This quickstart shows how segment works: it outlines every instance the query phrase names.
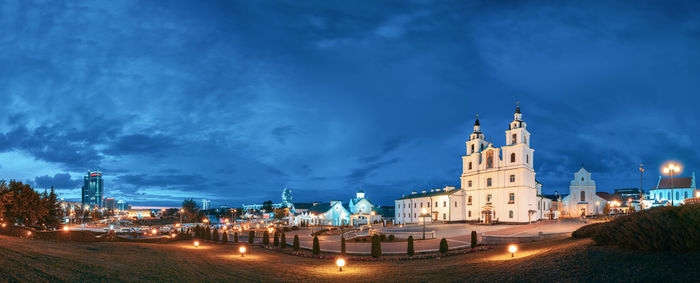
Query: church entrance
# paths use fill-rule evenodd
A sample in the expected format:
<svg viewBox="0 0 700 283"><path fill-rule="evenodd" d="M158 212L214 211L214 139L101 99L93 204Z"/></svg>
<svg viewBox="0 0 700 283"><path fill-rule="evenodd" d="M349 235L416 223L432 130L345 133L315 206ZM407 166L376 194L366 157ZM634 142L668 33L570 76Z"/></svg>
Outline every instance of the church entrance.
<svg viewBox="0 0 700 283"><path fill-rule="evenodd" d="M492 212L489 210L484 210L483 212L482 210L482 215L483 223L488 224L492 224L493 222L492 216Z"/></svg>
<svg viewBox="0 0 700 283"><path fill-rule="evenodd" d="M586 215L586 208L584 207L583 206L580 210L579 216L580 215L581 217L585 217Z"/></svg>

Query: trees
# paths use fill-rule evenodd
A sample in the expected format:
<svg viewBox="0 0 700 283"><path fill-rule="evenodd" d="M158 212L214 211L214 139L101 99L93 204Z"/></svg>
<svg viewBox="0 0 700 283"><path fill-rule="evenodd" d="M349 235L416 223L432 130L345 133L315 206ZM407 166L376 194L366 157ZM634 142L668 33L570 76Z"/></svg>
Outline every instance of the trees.
<svg viewBox="0 0 700 283"><path fill-rule="evenodd" d="M293 241L293 250L295 251L299 251L300 248L299 244L299 240L298 235L295 235Z"/></svg>
<svg viewBox="0 0 700 283"><path fill-rule="evenodd" d="M21 225L27 226L51 228L57 228L60 224L63 212L57 197L52 187L50 194L45 191L41 194L35 191L30 185L12 180L8 183L3 180L0 183L0 217L7 220L12 223L17 223Z"/></svg>
<svg viewBox="0 0 700 283"><path fill-rule="evenodd" d="M280 249L282 249L286 248L286 237L284 232L281 233L280 245Z"/></svg>
<svg viewBox="0 0 700 283"><path fill-rule="evenodd" d="M248 242L249 244L253 244L254 243L255 235L255 231L250 231L249 233Z"/></svg>
<svg viewBox="0 0 700 283"><path fill-rule="evenodd" d="M603 214L605 215L609 215L611 211L611 208L609 204L607 203L606 203L603 209Z"/></svg>
<svg viewBox="0 0 700 283"><path fill-rule="evenodd" d="M182 211L183 209L182 216L183 222L193 222L197 211L197 205L195 201L191 198L189 199L185 199L182 204Z"/></svg>
<svg viewBox="0 0 700 283"><path fill-rule="evenodd" d="M375 234L375 235L371 237L371 256L375 258L379 258L381 255L381 242L379 236Z"/></svg>
<svg viewBox="0 0 700 283"><path fill-rule="evenodd" d="M344 255L346 254L346 242L345 237L341 236L341 254Z"/></svg>
<svg viewBox="0 0 700 283"><path fill-rule="evenodd" d="M312 251L314 255L319 255L320 253L320 246L319 241L317 236L314 236L313 241L313 246ZM295 242L297 240L296 236L295 238Z"/></svg>
<svg viewBox="0 0 700 283"><path fill-rule="evenodd" d="M269 243L269 234L267 230L266 229L263 233L263 238L262 243L267 246Z"/></svg>
<svg viewBox="0 0 700 283"><path fill-rule="evenodd" d="M210 227L207 226L205 230L204 237L205 240L211 240L212 238Z"/></svg>
<svg viewBox="0 0 700 283"><path fill-rule="evenodd" d="M288 214L288 208L277 208L279 209L274 209L274 218L278 220L280 220L287 216Z"/></svg>
<svg viewBox="0 0 700 283"><path fill-rule="evenodd" d="M272 212L273 210L273 202L270 200L263 202L261 209L261 210L265 210L265 212Z"/></svg>
<svg viewBox="0 0 700 283"><path fill-rule="evenodd" d="M412 236L409 236L408 239L407 251L407 255L410 257L414 255L414 240Z"/></svg>
<svg viewBox="0 0 700 283"><path fill-rule="evenodd" d="M216 227L212 232L212 241L217 242L218 242L219 238L219 235L218 230Z"/></svg>
<svg viewBox="0 0 700 283"><path fill-rule="evenodd" d="M223 244L226 244L228 241L228 233L225 231L223 231L222 236L222 240L221 240Z"/></svg>
<svg viewBox="0 0 700 283"><path fill-rule="evenodd" d="M442 253L446 253L448 250L448 244L445 238L442 238L441 242L440 240L439 252Z"/></svg>
<svg viewBox="0 0 700 283"><path fill-rule="evenodd" d="M471 234L471 248L476 248L477 244L477 233L476 231L472 231Z"/></svg>
<svg viewBox="0 0 700 283"><path fill-rule="evenodd" d="M238 236L238 232L234 232L234 238L233 242L236 243L240 242L239 241Z"/></svg>
<svg viewBox="0 0 700 283"><path fill-rule="evenodd" d="M280 233L276 232L275 231L274 236L273 246L278 247L279 247L280 242L279 241L279 234Z"/></svg>

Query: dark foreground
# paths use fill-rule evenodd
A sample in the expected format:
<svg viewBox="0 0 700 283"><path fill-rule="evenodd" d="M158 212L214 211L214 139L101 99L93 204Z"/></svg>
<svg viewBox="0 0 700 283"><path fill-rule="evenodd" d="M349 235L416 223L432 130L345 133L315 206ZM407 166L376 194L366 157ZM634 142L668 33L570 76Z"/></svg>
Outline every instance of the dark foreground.
<svg viewBox="0 0 700 283"><path fill-rule="evenodd" d="M435 282L454 281L577 281L676 281L697 282L700 268L700 252L682 253L669 252L657 253L630 252L614 248L593 246L589 239L562 239L521 245L514 259L505 252L505 247L497 247L491 251L430 260L375 262L349 262L343 272L339 272L333 261L290 256L253 247L242 259L232 245L204 244L196 249L187 241L165 244L122 243L116 242L84 243L60 243L0 236L0 281L178 281L182 282L195 281L306 281L364 282L373 281L408 282L431 281Z"/></svg>

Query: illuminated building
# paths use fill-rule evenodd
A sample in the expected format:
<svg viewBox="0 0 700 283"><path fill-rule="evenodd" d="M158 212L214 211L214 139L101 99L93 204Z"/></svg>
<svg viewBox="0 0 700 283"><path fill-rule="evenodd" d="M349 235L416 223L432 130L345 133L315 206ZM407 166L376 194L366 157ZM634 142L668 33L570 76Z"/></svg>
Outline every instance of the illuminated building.
<svg viewBox="0 0 700 283"><path fill-rule="evenodd" d="M97 171L88 171L88 174L84 178L84 185L82 188L82 204L97 207L103 207L103 193L104 185L101 173L98 169Z"/></svg>

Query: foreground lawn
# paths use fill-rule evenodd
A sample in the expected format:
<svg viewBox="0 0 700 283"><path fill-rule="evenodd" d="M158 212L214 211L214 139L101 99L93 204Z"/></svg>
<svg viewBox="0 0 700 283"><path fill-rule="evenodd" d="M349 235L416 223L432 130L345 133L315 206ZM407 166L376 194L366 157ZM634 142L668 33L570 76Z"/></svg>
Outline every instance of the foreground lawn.
<svg viewBox="0 0 700 283"><path fill-rule="evenodd" d="M373 281L408 282L425 281L563 281L695 281L700 259L700 252L684 253L640 253L624 251L615 248L592 246L590 239L563 239L521 245L514 259L505 252L505 246L490 251L438 259L390 262L349 262L342 273L338 271L333 261L290 256L252 247L242 259L233 245L204 244L196 250L189 241L166 244L151 244L106 242L94 243L59 243L0 236L0 281L178 281L182 282L191 281L306 281L364 282Z"/></svg>

